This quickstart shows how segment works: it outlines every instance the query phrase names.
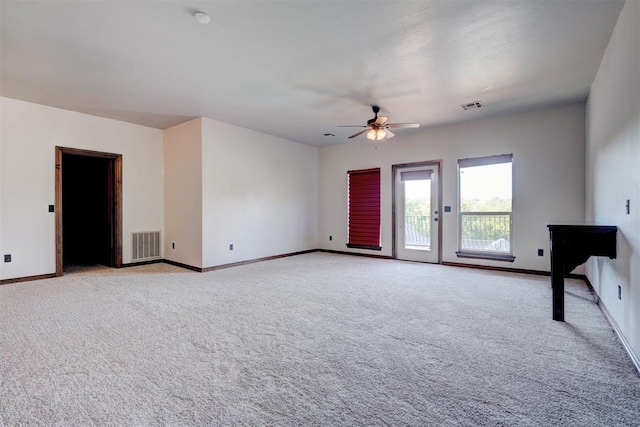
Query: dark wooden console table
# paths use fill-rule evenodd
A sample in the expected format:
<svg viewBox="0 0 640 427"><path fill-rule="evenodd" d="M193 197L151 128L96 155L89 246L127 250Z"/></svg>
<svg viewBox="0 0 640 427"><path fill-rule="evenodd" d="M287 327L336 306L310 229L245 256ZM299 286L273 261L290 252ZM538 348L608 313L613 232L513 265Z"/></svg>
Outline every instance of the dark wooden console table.
<svg viewBox="0 0 640 427"><path fill-rule="evenodd" d="M606 256L612 259L616 257L616 236L617 226L591 225L554 224L547 224L550 233L551 255L551 276L553 300L553 320L564 321L564 276L569 273L577 266L584 263L591 256Z"/></svg>

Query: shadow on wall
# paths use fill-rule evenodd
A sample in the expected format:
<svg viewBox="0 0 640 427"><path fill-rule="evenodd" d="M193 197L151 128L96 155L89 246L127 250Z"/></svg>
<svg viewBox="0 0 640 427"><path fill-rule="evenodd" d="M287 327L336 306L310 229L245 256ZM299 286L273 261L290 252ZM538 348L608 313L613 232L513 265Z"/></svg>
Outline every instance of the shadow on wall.
<svg viewBox="0 0 640 427"><path fill-rule="evenodd" d="M618 275L617 279L619 281L618 285L622 286L623 294L630 290L631 278L631 258L634 251L630 241L627 238L625 234L624 229L619 226L617 236L617 257L615 261L616 271Z"/></svg>

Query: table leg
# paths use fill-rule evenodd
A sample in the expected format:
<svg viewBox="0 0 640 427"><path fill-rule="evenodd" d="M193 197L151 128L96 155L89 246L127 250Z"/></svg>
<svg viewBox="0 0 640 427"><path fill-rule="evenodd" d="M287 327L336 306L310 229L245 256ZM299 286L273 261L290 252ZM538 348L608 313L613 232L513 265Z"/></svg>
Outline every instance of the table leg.
<svg viewBox="0 0 640 427"><path fill-rule="evenodd" d="M553 311L553 320L560 321L564 321L564 261L562 257L562 252L561 248L555 247L552 249L551 262L552 299Z"/></svg>

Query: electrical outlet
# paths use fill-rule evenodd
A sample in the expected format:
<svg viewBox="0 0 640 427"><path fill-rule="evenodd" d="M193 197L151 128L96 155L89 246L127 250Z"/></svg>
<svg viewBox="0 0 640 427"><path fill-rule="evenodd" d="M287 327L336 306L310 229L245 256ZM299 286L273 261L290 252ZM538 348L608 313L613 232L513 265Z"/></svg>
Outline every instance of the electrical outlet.
<svg viewBox="0 0 640 427"><path fill-rule="evenodd" d="M172 249L175 249L175 242L173 242L172 245Z"/></svg>
<svg viewBox="0 0 640 427"><path fill-rule="evenodd" d="M332 241L332 235L329 236L329 241Z"/></svg>
<svg viewBox="0 0 640 427"><path fill-rule="evenodd" d="M543 255L544 257L544 250L542 249L538 249L538 256L542 257Z"/></svg>
<svg viewBox="0 0 640 427"><path fill-rule="evenodd" d="M52 213L53 211L54 213L54 205L48 205L48 212Z"/></svg>
<svg viewBox="0 0 640 427"><path fill-rule="evenodd" d="M618 299L621 300L622 298L622 292L621 287L622 286L618 285Z"/></svg>
<svg viewBox="0 0 640 427"><path fill-rule="evenodd" d="M630 215L630 199L627 199L626 202L625 206L626 210L626 214Z"/></svg>
<svg viewBox="0 0 640 427"><path fill-rule="evenodd" d="M11 256L11 254L5 254L4 257L4 262L7 263L12 261Z"/></svg>
<svg viewBox="0 0 640 427"><path fill-rule="evenodd" d="M233 251L234 247L234 246L233 244L229 244L229 250L232 251Z"/></svg>

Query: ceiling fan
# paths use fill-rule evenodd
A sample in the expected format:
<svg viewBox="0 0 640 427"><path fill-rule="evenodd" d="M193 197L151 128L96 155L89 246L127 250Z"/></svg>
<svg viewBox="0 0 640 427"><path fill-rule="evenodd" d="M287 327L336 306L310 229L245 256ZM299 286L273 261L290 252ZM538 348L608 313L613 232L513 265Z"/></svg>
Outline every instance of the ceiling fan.
<svg viewBox="0 0 640 427"><path fill-rule="evenodd" d="M380 107L376 105L372 105L372 109L374 113L374 118L368 120L366 125L340 125L337 127L363 127L364 129L349 136L350 139L366 133L367 139L374 141L391 138L396 135L388 129L395 128L417 128L421 125L417 123L387 123L388 118L383 116L378 116L380 109Z"/></svg>

